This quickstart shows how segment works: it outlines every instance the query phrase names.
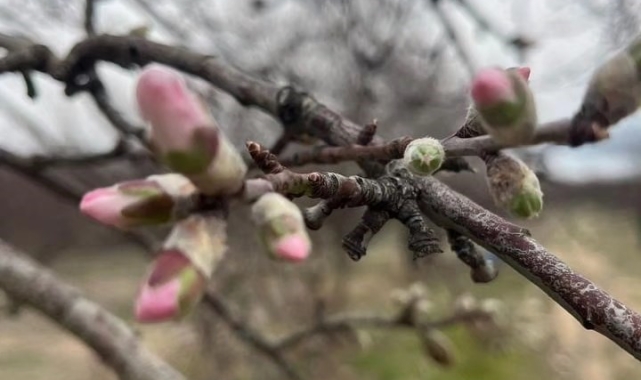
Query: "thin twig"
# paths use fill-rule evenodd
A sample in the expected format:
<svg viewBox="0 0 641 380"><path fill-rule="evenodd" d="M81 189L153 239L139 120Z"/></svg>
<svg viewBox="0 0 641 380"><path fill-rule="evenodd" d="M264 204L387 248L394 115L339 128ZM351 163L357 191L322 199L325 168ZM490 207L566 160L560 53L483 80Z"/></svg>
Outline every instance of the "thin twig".
<svg viewBox="0 0 641 380"><path fill-rule="evenodd" d="M475 61L468 51L459 37L453 22L449 18L445 11L440 6L440 1L427 0L427 2L432 4L435 12L439 18L444 29L445 33L451 42L462 62L467 72L470 76L474 75L477 69L474 63Z"/></svg>
<svg viewBox="0 0 641 380"><path fill-rule="evenodd" d="M127 160L133 163L140 161L152 159L148 152L142 151L137 152L130 149L125 141L119 140L113 148L108 151L100 153L75 155L71 156L43 156L37 155L22 159L18 159L23 161L22 166L29 167L29 170L40 171L51 167L95 165L113 161L117 159Z"/></svg>
<svg viewBox="0 0 641 380"><path fill-rule="evenodd" d="M85 3L84 29L88 36L92 36L96 34L94 25L95 9L95 0L86 0Z"/></svg>
<svg viewBox="0 0 641 380"><path fill-rule="evenodd" d="M360 159L387 161L402 158L406 148L414 139L410 137L397 138L385 144L368 146L354 145L339 147L329 146L317 147L279 159L282 164L290 167L311 164L333 164L345 161L354 161ZM453 136L441 140L448 158L449 157L479 156L486 152L493 152L503 149L549 143L564 145L569 143L568 138L570 127L570 120L563 119L540 125L532 141L524 145L500 145L488 135L471 138L461 138Z"/></svg>
<svg viewBox="0 0 641 380"><path fill-rule="evenodd" d="M244 341L259 352L274 362L285 374L288 378L294 380L302 378L285 359L276 347L265 339L260 333L253 330L247 325L234 317L229 309L218 295L213 290L208 290L203 299L204 304L208 306L213 311L225 322L236 335L240 339Z"/></svg>
<svg viewBox="0 0 641 380"><path fill-rule="evenodd" d="M419 329L441 329L449 327L455 324L466 322L473 320L490 318L487 313L479 310L472 310L451 315L438 320L430 321L419 321L408 323L397 315L387 316L377 314L349 313L332 315L324 318L316 324L288 334L277 340L275 347L280 351L285 351L293 349L316 336L353 329L363 329L367 328L386 329L404 328Z"/></svg>

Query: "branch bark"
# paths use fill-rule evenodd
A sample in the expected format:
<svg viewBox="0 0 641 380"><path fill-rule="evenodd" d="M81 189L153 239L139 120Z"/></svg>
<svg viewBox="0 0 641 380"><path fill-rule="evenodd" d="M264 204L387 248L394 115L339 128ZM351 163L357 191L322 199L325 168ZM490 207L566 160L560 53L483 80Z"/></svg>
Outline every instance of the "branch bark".
<svg viewBox="0 0 641 380"><path fill-rule="evenodd" d="M641 315L614 298L589 280L576 272L547 250L523 229L500 218L462 195L455 192L439 181L429 176L416 181L422 189L423 197L419 203L423 211L436 223L445 228L450 228L470 238L480 245L492 252L542 290L579 321L588 330L593 329L614 342L641 361Z"/></svg>
<svg viewBox="0 0 641 380"><path fill-rule="evenodd" d="M221 63L213 57L193 53L183 49L156 43L135 37L97 36L79 42L63 61L56 59L46 47L39 45L11 53L0 61L0 73L10 71L40 70L67 84L68 95L84 90L80 81L98 60L113 62L126 68L156 62L168 65L190 74L199 76L233 96L242 104L256 106L282 120L286 133L293 135L307 135L323 140L327 145L344 146L358 144L358 137L362 128L329 109L308 95L287 87L281 87L255 79ZM588 280L577 274L528 235L525 230L502 219L472 202L432 177L414 179L415 190L421 191L421 209L443 227L452 229L471 238L496 254L549 295L574 316L587 328L593 328L619 345L641 361L641 317ZM451 139L449 151L473 154L478 149L485 149L493 144L488 137L480 137L466 141ZM370 177L379 177L383 171L380 162L358 161ZM564 136L563 122L559 122L552 130L550 140ZM375 136L371 144L380 145L382 140Z"/></svg>
<svg viewBox="0 0 641 380"><path fill-rule="evenodd" d="M82 340L96 352L104 362L114 370L122 380L182 380L186 378L159 358L148 351L140 344L135 335L126 323L97 304L83 297L77 289L64 283L48 270L40 266L24 255L0 240L0 288L15 300L32 306Z"/></svg>

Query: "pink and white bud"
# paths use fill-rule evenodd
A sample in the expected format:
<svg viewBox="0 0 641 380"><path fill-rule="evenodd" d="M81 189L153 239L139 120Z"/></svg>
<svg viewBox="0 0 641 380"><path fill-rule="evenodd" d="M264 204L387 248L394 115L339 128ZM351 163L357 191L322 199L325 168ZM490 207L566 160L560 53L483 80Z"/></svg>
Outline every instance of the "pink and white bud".
<svg viewBox="0 0 641 380"><path fill-rule="evenodd" d="M200 300L206 287L207 279L182 252L175 250L162 251L155 261L145 283L143 284L135 305L135 318L140 322L148 323L179 319L183 316L188 314Z"/></svg>
<svg viewBox="0 0 641 380"><path fill-rule="evenodd" d="M515 100L516 95L513 89L512 83L505 70L495 68L491 68L482 71L477 74L472 83L471 94L475 104L478 107L490 107L503 102L510 102Z"/></svg>
<svg viewBox="0 0 641 380"><path fill-rule="evenodd" d="M197 129L210 124L210 118L196 97L189 91L183 78L175 71L155 65L145 68L140 76L137 84L136 95L141 116L152 125L152 139L156 148L163 152L186 151L191 149L193 142L192 138Z"/></svg>
<svg viewBox="0 0 641 380"><path fill-rule="evenodd" d="M143 71L139 78L136 90L136 96L141 116L151 124L151 141L156 154L169 168L186 176L204 193L211 195L217 195L235 193L241 189L247 168L239 153L227 139L195 93L189 90L184 79L178 72L156 65L152 65Z"/></svg>
<svg viewBox="0 0 641 380"><path fill-rule="evenodd" d="M258 228L260 237L271 257L281 260L293 262L299 262L305 260L311 252L311 241L307 233L302 213L298 207L292 202L280 194L271 192L263 195L252 205L252 217L255 224Z"/></svg>
<svg viewBox="0 0 641 380"><path fill-rule="evenodd" d="M178 212L178 199L195 191L195 187L185 177L175 174L149 176L147 179L122 182L112 186L93 190L84 195L79 206L81 212L101 223L125 230L140 226L162 224L171 221Z"/></svg>
<svg viewBox="0 0 641 380"><path fill-rule="evenodd" d="M478 120L486 133L490 134L498 143L506 145L520 145L530 142L534 136L537 122L537 114L535 101L531 90L528 85L528 81L530 74L529 68L522 67L506 69L491 68L480 71L475 77L472 83L471 93Z"/></svg>
<svg viewBox="0 0 641 380"><path fill-rule="evenodd" d="M152 265L151 269L142 286L135 307L135 315L137 320L141 322L158 322L181 319L188 315L200 300L217 265L222 259L227 250L226 239L226 220L209 215L189 215L189 217L176 223L166 240L158 257Z"/></svg>

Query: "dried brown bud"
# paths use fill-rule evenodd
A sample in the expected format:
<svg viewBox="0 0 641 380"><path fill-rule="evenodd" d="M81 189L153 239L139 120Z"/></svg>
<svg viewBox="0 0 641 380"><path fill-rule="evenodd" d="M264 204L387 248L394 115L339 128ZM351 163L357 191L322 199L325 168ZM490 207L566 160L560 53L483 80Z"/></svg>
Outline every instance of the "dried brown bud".
<svg viewBox="0 0 641 380"><path fill-rule="evenodd" d="M425 352L428 357L437 363L444 367L452 367L455 363L455 350L452 342L445 334L438 330L434 329L426 329L419 332L419 335Z"/></svg>

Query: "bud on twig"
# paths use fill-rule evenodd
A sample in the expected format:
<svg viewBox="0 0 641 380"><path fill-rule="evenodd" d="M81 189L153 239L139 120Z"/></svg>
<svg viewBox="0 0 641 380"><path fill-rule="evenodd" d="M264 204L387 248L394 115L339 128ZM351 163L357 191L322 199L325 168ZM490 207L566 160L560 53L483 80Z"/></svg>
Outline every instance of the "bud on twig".
<svg viewBox="0 0 641 380"><path fill-rule="evenodd" d="M226 240L226 221L213 216L193 215L188 218L177 223L165 242L159 255L152 265L150 272L142 286L138 297L136 301L135 312L136 319L141 322L158 322L185 318L200 300L215 268L222 258L227 249Z"/></svg>
<svg viewBox="0 0 641 380"><path fill-rule="evenodd" d="M451 367L455 362L455 352L453 344L449 338L445 334L440 331L435 329L428 328L419 330L419 335L426 355L437 363L444 367Z"/></svg>
<svg viewBox="0 0 641 380"><path fill-rule="evenodd" d="M311 248L311 242L307 233L302 213L298 207L292 202L280 194L274 192L265 194L255 202L252 208L252 218L259 231L260 237L270 255L274 258L295 262L303 261L309 256Z"/></svg>
<svg viewBox="0 0 641 380"><path fill-rule="evenodd" d="M200 100L188 89L184 80L177 72L156 66L151 66L143 71L138 82L136 92L139 109L143 118L151 124L151 142L157 155L169 168L186 176L206 195L234 194L241 189L247 168L239 153L224 135L213 118L209 114Z"/></svg>
<svg viewBox="0 0 641 380"><path fill-rule="evenodd" d="M136 319L141 322L160 322L172 319L178 319L187 314L200 299L206 286L207 279L191 262L182 252L175 250L161 251L154 263L150 274L142 288L136 301L135 314Z"/></svg>
<svg viewBox="0 0 641 380"><path fill-rule="evenodd" d="M406 148L404 154L404 162L406 167L414 174L423 176L430 175L440 168L445 159L445 152L443 146L437 139L426 137L427 138L414 139Z"/></svg>
<svg viewBox="0 0 641 380"><path fill-rule="evenodd" d="M485 258L481 266L471 268L470 273L471 279L476 283L488 283L492 281L497 277L499 273L494 260L489 259Z"/></svg>
<svg viewBox="0 0 641 380"><path fill-rule="evenodd" d="M196 190L193 184L183 176L176 174L153 175L143 180L138 180L123 182L110 187L95 189L85 194L82 199L80 205L81 212L104 224L116 227L125 230L138 226L160 224L169 222L179 216L183 207L176 201L181 197L188 195Z"/></svg>
<svg viewBox="0 0 641 380"><path fill-rule="evenodd" d="M581 111L574 117L571 135L571 145L579 145L585 142L597 141L608 137L607 128L633 113L637 111L641 101L641 38L637 38L623 51L616 54L599 67L593 75L589 83L588 88L582 102Z"/></svg>
<svg viewBox="0 0 641 380"><path fill-rule="evenodd" d="M493 198L496 205L508 211L515 216L523 218L533 218L538 216L542 209L543 205L543 194L540 188L540 183L534 172L521 161L513 157L500 153L501 154L489 156L486 160L487 175L489 190Z"/></svg>
<svg viewBox="0 0 641 380"><path fill-rule="evenodd" d="M477 74L472 83L471 93L475 108L478 113L479 119L484 129L499 143L509 145L525 144L533 139L537 121L536 108L534 98L527 82L530 72L528 68L514 68L505 70L493 68L484 70Z"/></svg>

